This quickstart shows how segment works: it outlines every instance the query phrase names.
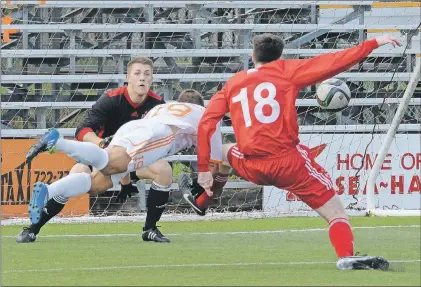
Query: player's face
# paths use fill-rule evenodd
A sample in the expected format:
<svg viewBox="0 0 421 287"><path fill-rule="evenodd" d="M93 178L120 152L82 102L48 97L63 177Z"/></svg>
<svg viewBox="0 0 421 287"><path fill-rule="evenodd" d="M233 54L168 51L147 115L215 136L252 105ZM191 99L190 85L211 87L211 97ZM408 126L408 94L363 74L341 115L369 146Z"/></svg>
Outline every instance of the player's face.
<svg viewBox="0 0 421 287"><path fill-rule="evenodd" d="M149 90L152 84L153 74L152 67L146 64L134 63L129 70L127 76L127 80L128 84L135 93L139 95L145 95Z"/></svg>

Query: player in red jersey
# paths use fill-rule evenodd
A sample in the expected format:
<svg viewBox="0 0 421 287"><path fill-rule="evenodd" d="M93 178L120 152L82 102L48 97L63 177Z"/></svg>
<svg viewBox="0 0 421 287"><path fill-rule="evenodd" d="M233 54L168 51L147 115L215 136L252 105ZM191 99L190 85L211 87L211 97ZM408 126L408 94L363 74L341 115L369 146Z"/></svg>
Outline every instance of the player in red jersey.
<svg viewBox="0 0 421 287"><path fill-rule="evenodd" d="M213 196L215 183L209 169L210 139L214 132L216 125L226 113L230 113L237 143L224 146L224 162L235 170L241 177L260 185L271 185L292 192L324 218L329 223L329 238L338 255L337 269L388 269L389 263L381 257L365 256L354 256L354 238L344 206L336 194L329 174L310 156L308 147L299 144L297 114L295 104L299 90L332 77L348 69L362 60L378 47L387 44L402 46L396 38L385 36L364 42L357 46L338 52L321 55L310 59L298 60L294 59L290 60L280 59L284 45L283 41L280 37L269 34L254 36L252 58L255 68L239 72L227 81L224 87L212 97L200 122L198 132L198 182L205 190L191 205L200 210L205 210Z"/></svg>

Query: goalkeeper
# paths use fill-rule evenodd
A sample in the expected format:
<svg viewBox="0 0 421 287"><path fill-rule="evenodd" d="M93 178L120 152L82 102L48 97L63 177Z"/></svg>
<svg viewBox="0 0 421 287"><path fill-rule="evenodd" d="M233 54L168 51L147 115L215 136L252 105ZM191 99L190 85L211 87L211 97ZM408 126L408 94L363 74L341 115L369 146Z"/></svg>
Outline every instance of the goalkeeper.
<svg viewBox="0 0 421 287"><path fill-rule="evenodd" d="M127 85L105 92L86 114L84 120L79 126L76 131L76 139L80 141L93 143L103 148L107 146L118 129L127 122L141 118L151 109L160 104L165 103L162 98L150 90L152 83L153 63L149 58L143 57L137 57L128 63ZM23 228L16 238L16 243L27 243L34 242L42 227L52 218L62 211L68 199L61 196L55 196L48 201L44 209L41 213L39 222ZM172 169L166 161L160 161L148 169L138 173L138 177L154 180L159 186L160 179L156 171ZM125 202L128 197L137 190L131 183L130 174L121 180L121 189L116 199L117 202ZM77 162L70 171L70 174L77 173L92 173L92 167ZM166 191L159 191L151 194L148 200L153 200L153 196L159 196L159 192L168 192Z"/></svg>

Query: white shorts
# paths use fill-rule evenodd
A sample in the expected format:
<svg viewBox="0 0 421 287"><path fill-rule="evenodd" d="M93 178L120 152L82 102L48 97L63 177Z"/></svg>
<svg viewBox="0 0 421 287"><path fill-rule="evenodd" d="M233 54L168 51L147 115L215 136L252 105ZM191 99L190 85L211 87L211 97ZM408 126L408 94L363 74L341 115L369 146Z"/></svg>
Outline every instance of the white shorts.
<svg viewBox="0 0 421 287"><path fill-rule="evenodd" d="M127 152L132 159L128 166L127 172L116 174L111 176L114 186L116 186L128 173L150 165L172 153L175 135L168 125L160 123L152 119L143 119L128 122L120 128L114 136L108 148L109 149L113 146L121 146L126 148Z"/></svg>

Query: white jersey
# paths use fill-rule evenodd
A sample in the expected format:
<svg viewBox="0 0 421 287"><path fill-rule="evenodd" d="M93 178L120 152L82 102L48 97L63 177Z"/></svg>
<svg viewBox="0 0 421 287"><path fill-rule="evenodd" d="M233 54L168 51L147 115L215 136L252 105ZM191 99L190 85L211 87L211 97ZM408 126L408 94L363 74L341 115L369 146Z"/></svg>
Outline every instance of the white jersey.
<svg viewBox="0 0 421 287"><path fill-rule="evenodd" d="M204 112L205 108L198 105L187 103L170 102L155 107L142 119L130 121L118 129L111 142L108 148L111 149L114 145L124 147L132 160L129 164L126 172L120 174L112 175L114 186L129 172L148 166L163 158L173 155L182 150L193 146L197 146L197 133L199 122ZM211 160L218 163L222 162L222 137L220 129L220 124L218 124L215 132L211 139ZM169 126L175 126L180 129L175 133Z"/></svg>
<svg viewBox="0 0 421 287"><path fill-rule="evenodd" d="M192 146L197 146L197 134L199 122L206 109L202 106L190 103L170 102L153 107L155 108L151 109L143 119L152 119L164 124L178 127L180 130L175 137L173 145L175 153L182 149L191 147ZM216 130L211 139L211 160L218 162L222 162L222 136L220 128L220 123L218 123Z"/></svg>

